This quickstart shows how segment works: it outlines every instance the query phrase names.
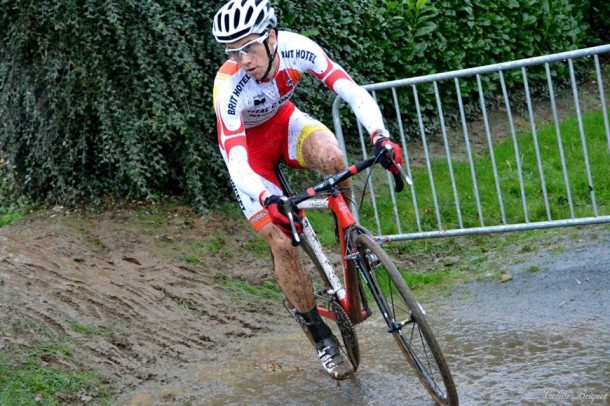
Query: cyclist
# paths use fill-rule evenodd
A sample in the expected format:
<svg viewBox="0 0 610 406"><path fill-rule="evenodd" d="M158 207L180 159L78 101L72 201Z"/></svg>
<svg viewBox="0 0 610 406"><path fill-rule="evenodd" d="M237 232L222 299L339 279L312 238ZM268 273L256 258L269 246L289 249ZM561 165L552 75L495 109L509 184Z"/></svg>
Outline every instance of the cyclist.
<svg viewBox="0 0 610 406"><path fill-rule="evenodd" d="M390 140L377 104L367 91L355 83L341 66L331 60L314 41L298 34L285 31L278 31L276 14L268 0L230 0L214 15L213 34L217 42L224 45L229 58L220 68L215 78L213 96L216 114L219 147L228 169L234 191L241 208L256 232L269 243L277 281L291 306L296 309L297 317L307 327L325 371L334 379L344 379L353 373L353 366L330 329L322 320L315 305L311 279L300 263L298 251L291 245L289 221L278 205L282 193L274 168L281 159L291 169L312 168L325 175L336 173L346 168L346 161L333 134L325 125L296 108L290 99L303 72L311 73L349 104L362 124L371 135L371 140L378 153L386 143L394 147L396 163L402 164L401 148ZM382 166L395 173L399 169L382 154Z"/></svg>

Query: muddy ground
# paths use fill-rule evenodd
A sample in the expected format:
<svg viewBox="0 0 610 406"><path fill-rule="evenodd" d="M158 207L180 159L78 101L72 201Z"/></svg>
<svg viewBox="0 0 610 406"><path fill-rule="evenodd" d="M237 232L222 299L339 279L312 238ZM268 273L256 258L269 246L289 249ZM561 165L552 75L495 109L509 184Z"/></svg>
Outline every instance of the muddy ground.
<svg viewBox="0 0 610 406"><path fill-rule="evenodd" d="M89 368L101 374L118 394L144 381L162 379L173 366L186 361L217 360L235 342L274 328L279 313L286 314L278 303L253 302L251 297L240 297L221 287L221 277L227 276L258 283L262 280L273 280L269 259L243 254L243 247L254 234L243 220L228 216L200 217L185 207L154 214L138 208L125 208L98 214L83 214L56 208L54 210L38 212L23 221L0 229L0 351L21 351L33 347L40 341L66 341L73 344L74 362L55 357L43 361L52 364L63 364L68 368ZM83 400L96 396L84 393Z"/></svg>
<svg viewBox="0 0 610 406"><path fill-rule="evenodd" d="M287 380L281 385L299 393L300 384L292 388L295 373L314 387L327 381L294 322L287 317L281 298L273 297L268 300L246 295L237 296L224 282L225 276L254 283L273 280L270 263L263 249L256 258L246 253L246 246L250 251L255 237L240 217L220 214L200 217L187 208L177 206L159 210L149 207L122 208L100 213L71 212L62 208L34 213L23 221L0 228L0 351L25 354L40 342L67 342L74 356L68 359L58 355L42 359L48 365L92 370L101 375L117 404L143 405L222 404L205 402L209 391L200 379L207 374L244 390L244 377L253 376L260 382ZM490 279L495 287L501 284L497 269L517 273L516 268L531 274L533 263L552 270L553 253L581 252L572 260L577 263L586 256L587 245L593 242L599 247L605 247L610 239L610 230L600 226L556 233L550 240L541 240L536 250L523 250L523 246L501 252L488 263L489 275L478 275L485 280ZM486 310L510 299L515 289L500 290L507 296L487 295L488 288L481 288L476 295L479 319L504 320L504 309ZM473 294L456 294L449 301L435 297L436 307L456 309L473 299ZM64 399L65 404L96 404L97 388L71 399ZM526 304L512 303L529 306L528 313L545 313L545 304L534 297ZM453 355L456 349L450 349L448 357L458 366L467 359ZM457 292L472 289L458 281ZM599 301L606 290L597 291L593 299ZM460 381L469 378L468 373L459 371ZM453 339L458 349L466 338ZM263 346L277 340L272 350ZM235 366L239 359L247 361L245 365ZM214 371L226 371L227 376L219 376ZM416 392L427 399L417 385ZM505 268L510 259L513 270ZM511 307L509 315L516 317Z"/></svg>

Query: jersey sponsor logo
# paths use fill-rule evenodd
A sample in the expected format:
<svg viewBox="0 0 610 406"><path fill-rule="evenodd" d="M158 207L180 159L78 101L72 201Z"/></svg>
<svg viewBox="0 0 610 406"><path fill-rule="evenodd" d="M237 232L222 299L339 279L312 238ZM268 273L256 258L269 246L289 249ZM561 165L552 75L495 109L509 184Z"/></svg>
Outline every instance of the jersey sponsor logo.
<svg viewBox="0 0 610 406"><path fill-rule="evenodd" d="M230 183L237 201L242 211L246 210L242 200L240 196L240 194L233 180L231 180Z"/></svg>
<svg viewBox="0 0 610 406"><path fill-rule="evenodd" d="M253 224L268 216L267 211L261 211L257 213L252 217L250 218L250 222Z"/></svg>
<svg viewBox="0 0 610 406"><path fill-rule="evenodd" d="M245 75L235 87L230 98L228 106L228 115L235 115L236 113L237 104L238 98L244 89L246 84L250 80L250 76Z"/></svg>
<svg viewBox="0 0 610 406"><path fill-rule="evenodd" d="M294 80L293 76L298 77L298 73L292 69L285 69L278 73L276 79L276 85L280 96L283 97L294 89L296 83Z"/></svg>
<svg viewBox="0 0 610 406"><path fill-rule="evenodd" d="M254 99L254 106L257 106L265 103L266 102L266 98L264 97L260 99Z"/></svg>
<svg viewBox="0 0 610 406"><path fill-rule="evenodd" d="M291 90L289 93L279 99L278 102L273 104L272 108L275 108L281 106L289 100L294 92L294 90Z"/></svg>
<svg viewBox="0 0 610 406"><path fill-rule="evenodd" d="M256 110L250 111L248 112L248 116L253 118L264 117L268 115L272 110L271 108L267 107L267 108Z"/></svg>
<svg viewBox="0 0 610 406"><path fill-rule="evenodd" d="M281 56L284 58L290 58L303 59L308 61L312 63L315 63L317 56L317 55L312 52L307 50L303 50L299 49L295 50L294 49L292 50L286 50L281 52Z"/></svg>
<svg viewBox="0 0 610 406"><path fill-rule="evenodd" d="M276 111L289 100L294 92L292 91L281 98L270 106L263 108L255 110L247 110L247 114L249 118L253 118L268 117L273 113L274 115ZM255 104L256 106L256 99ZM251 124L253 123L248 123Z"/></svg>

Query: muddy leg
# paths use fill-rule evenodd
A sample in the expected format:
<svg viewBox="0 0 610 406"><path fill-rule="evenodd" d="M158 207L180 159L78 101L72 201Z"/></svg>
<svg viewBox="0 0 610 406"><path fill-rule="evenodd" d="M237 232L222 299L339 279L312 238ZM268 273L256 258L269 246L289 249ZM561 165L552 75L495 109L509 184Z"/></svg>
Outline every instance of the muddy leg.
<svg viewBox="0 0 610 406"><path fill-rule="evenodd" d="M273 224L268 224L259 230L258 234L268 242L271 249L274 266L274 270L279 285L286 297L289 303L293 306L300 312L306 312L313 308L315 303L313 295L312 284L310 276L306 271L300 261L298 249L292 246L291 240L287 237Z"/></svg>
<svg viewBox="0 0 610 406"><path fill-rule="evenodd" d="M326 130L320 130L312 133L307 137L303 143L303 157L308 167L315 169L323 175L331 175L347 168L346 160L334 135ZM351 198L351 179L348 179L339 186L345 198L347 199Z"/></svg>

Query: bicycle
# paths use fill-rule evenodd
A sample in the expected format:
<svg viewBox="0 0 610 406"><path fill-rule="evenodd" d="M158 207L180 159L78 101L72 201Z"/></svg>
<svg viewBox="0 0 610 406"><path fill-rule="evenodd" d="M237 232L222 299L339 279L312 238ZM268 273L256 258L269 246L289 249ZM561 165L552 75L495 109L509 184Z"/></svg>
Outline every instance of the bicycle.
<svg viewBox="0 0 610 406"><path fill-rule="evenodd" d="M354 325L361 323L373 314L364 287L368 289L387 325L387 333L392 334L404 357L432 398L440 405L458 405L458 395L448 366L430 326L426 319L425 312L412 293L389 256L376 241L371 233L357 222L338 187L340 183L374 165L379 160L379 156L373 156L350 166L337 174L327 177L320 183L309 188L302 194L296 196L278 165L276 171L285 195L282 199L282 206L291 223L293 246L301 245L315 266L325 287L314 292L319 313L324 317L335 322L341 334L344 348L356 371L360 363L360 350ZM328 210L335 216L337 234L340 248L342 273L337 275L305 213L309 209ZM396 192L404 188L404 179L399 174L394 176ZM302 233L296 233L295 216L299 217L302 227ZM291 314L299 321L296 310L286 305ZM391 146L384 151L390 160L392 156ZM301 322L303 329L308 336L308 330Z"/></svg>

